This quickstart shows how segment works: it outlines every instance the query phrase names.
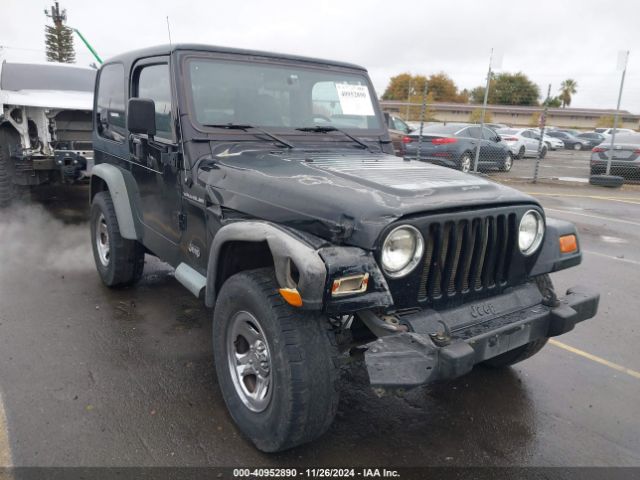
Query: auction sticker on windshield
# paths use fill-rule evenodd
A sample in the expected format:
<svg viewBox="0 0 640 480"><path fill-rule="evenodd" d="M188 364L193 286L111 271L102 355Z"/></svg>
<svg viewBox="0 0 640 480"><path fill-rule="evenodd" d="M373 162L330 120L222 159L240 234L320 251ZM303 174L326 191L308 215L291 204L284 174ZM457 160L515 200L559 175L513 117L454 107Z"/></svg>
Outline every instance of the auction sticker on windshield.
<svg viewBox="0 0 640 480"><path fill-rule="evenodd" d="M344 83L337 83L336 88L338 95L341 108L343 114L348 115L373 116L375 115L369 92L368 87L364 85L356 85Z"/></svg>

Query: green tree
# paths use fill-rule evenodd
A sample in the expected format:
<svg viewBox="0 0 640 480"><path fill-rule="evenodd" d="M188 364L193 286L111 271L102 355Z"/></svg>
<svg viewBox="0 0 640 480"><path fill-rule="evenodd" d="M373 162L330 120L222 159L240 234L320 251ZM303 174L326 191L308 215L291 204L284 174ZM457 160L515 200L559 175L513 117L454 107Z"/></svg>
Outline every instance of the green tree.
<svg viewBox="0 0 640 480"><path fill-rule="evenodd" d="M559 99L561 100L562 104L562 108L566 108L566 107L571 105L572 95L576 93L578 84L575 80L571 79L567 79L561 83Z"/></svg>
<svg viewBox="0 0 640 480"><path fill-rule="evenodd" d="M69 27L65 25L67 18L65 9L61 10L57 1L51 8L51 11L45 10L45 15L53 20L53 26L45 25L45 43L47 60L51 62L75 63L75 54L73 42L73 31Z"/></svg>
<svg viewBox="0 0 640 480"><path fill-rule="evenodd" d="M540 95L539 87L529 79L525 74L520 72L513 74L507 73L503 73L496 75L493 87L489 92L489 96L492 100L491 103L502 105L538 105L538 99Z"/></svg>
<svg viewBox="0 0 640 480"><path fill-rule="evenodd" d="M538 99L540 95L539 87L534 83L522 72L516 73L502 73L492 76L489 87L488 103L502 105L522 105L533 106L538 105ZM482 103L484 99L485 86L478 86L471 91L470 98L472 103Z"/></svg>
<svg viewBox="0 0 640 480"><path fill-rule="evenodd" d="M557 97L551 97L545 100L542 105L547 106L551 108L557 108L561 107L562 103L562 102L559 97L555 96Z"/></svg>
<svg viewBox="0 0 640 480"><path fill-rule="evenodd" d="M482 119L482 109L480 108L475 108L471 113L469 117L469 122L472 123L481 123ZM493 116L491 112L489 111L485 111L485 115L484 120L485 123L491 123L493 120Z"/></svg>
<svg viewBox="0 0 640 480"><path fill-rule="evenodd" d="M478 104L482 104L484 100L485 88L484 86L479 86L472 89L469 94L469 99L471 103Z"/></svg>

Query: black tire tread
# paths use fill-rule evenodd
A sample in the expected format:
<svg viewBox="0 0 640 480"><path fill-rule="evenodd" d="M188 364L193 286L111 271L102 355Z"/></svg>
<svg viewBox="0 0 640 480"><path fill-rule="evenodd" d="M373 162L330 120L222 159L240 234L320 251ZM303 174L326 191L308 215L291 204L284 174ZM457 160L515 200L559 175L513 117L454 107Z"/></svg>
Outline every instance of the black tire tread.
<svg viewBox="0 0 640 480"><path fill-rule="evenodd" d="M144 261L145 251L141 244L135 240L126 239L121 236L113 203L109 191L103 191L97 193L93 199L91 221L95 221L94 215L98 215L93 210L97 208L103 211L107 224L111 226L110 237L111 258L110 259L113 264L113 270L106 276L101 274L101 278L106 285L113 288L125 287L136 283L142 276L144 268ZM94 241L92 237L92 243L94 250L94 255L96 255ZM96 256L96 265L99 265L99 260Z"/></svg>
<svg viewBox="0 0 640 480"><path fill-rule="evenodd" d="M286 303L277 291L277 283L273 269L268 268L239 272L226 281L220 292L220 296L226 295L225 289L232 288L235 281L240 280L242 286L251 281L259 288L269 307L274 313L279 325L279 333L291 373L291 383L285 386L288 390L292 405L290 418L282 419L288 423L283 428L287 433L275 443L271 444L252 438L257 447L264 451L281 451L309 442L323 434L330 426L335 416L339 400L339 386L338 351L336 339L329 321L320 313L295 309Z"/></svg>

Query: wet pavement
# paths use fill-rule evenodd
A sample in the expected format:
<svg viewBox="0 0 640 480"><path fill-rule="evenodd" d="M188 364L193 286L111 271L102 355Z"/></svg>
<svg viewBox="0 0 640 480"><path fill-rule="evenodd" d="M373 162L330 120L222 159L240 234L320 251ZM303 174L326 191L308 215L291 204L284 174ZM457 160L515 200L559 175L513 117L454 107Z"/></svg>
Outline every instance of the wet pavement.
<svg viewBox="0 0 640 480"><path fill-rule="evenodd" d="M228 415L218 389L211 350L211 313L175 280L169 267L147 255L144 278L136 287L111 291L102 286L93 265L87 223L86 189L41 191L38 196L10 213L0 213L0 383L13 465L51 466L204 466L306 466L375 465L398 466L447 465L613 465L640 465L640 380L631 373L640 371L640 315L640 192L637 188L616 191L525 184L518 187L537 194L550 215L576 222L581 232L584 258L582 266L553 275L558 291L582 283L602 292L600 313L529 360L503 372L481 368L458 380L408 392L404 397L376 397L366 384L366 373L356 366L346 371L338 415L330 431L316 442L274 456L260 453L238 433ZM607 360L630 370L622 372L593 359ZM571 352L562 346L574 347L588 356Z"/></svg>

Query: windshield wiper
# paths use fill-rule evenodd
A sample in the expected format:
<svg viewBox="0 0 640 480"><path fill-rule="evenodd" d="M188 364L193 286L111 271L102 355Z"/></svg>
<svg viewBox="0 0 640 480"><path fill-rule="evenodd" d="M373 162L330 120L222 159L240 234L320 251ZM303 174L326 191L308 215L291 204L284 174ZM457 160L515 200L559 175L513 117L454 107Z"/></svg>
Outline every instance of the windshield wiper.
<svg viewBox="0 0 640 480"><path fill-rule="evenodd" d="M219 128L223 128L233 130L241 130L246 131L250 129L256 130L259 133L269 137L284 146L290 149L296 148L294 145L285 140L278 136L253 125L243 124L238 124L229 123L225 124L205 124L204 126L208 127Z"/></svg>
<svg viewBox="0 0 640 480"><path fill-rule="evenodd" d="M307 132L313 132L324 133L336 131L341 133L356 143L362 148L369 150L371 152L369 145L368 145L357 138L351 135L345 131L337 128L333 126L324 126L316 125L312 127L307 127L297 128L296 130Z"/></svg>

